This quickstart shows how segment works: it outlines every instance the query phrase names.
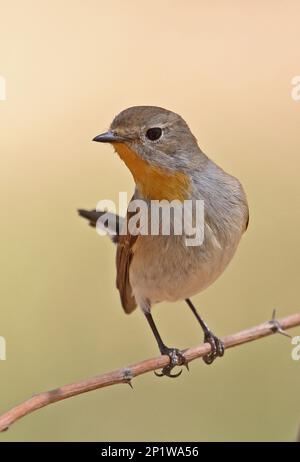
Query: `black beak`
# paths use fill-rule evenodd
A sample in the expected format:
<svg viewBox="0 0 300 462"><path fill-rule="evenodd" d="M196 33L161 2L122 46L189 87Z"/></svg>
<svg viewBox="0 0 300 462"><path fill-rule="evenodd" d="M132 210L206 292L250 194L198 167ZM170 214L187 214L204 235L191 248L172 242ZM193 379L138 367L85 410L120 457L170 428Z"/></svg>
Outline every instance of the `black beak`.
<svg viewBox="0 0 300 462"><path fill-rule="evenodd" d="M105 143L121 142L126 140L124 139L126 138L119 136L111 131L108 131L108 132L101 134L92 139L94 140L93 141Z"/></svg>

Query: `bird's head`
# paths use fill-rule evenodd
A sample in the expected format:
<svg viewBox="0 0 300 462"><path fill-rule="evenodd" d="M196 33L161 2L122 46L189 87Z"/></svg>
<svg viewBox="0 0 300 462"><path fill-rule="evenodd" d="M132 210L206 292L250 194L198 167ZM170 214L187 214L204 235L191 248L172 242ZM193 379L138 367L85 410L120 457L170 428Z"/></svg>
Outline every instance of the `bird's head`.
<svg viewBox="0 0 300 462"><path fill-rule="evenodd" d="M176 198L183 200L187 198L190 187L190 172L205 161L206 157L200 150L194 137L185 121L178 114L159 107L147 106L135 106L125 110L116 116L107 132L95 137L93 141L111 143L121 158L130 170L142 195L151 199L165 199L172 200Z"/></svg>

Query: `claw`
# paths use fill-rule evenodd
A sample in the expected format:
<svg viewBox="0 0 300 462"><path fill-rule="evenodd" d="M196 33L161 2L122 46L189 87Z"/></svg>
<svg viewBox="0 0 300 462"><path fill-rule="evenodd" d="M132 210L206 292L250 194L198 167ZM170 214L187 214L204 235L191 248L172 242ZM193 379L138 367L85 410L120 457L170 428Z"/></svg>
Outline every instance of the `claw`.
<svg viewBox="0 0 300 462"><path fill-rule="evenodd" d="M178 373L174 374L171 374L172 367L170 370L169 366L167 366L163 368L161 373L157 373L155 370L154 372L157 377L160 377L167 376L171 378L175 378L179 377L182 373L182 368Z"/></svg>
<svg viewBox="0 0 300 462"><path fill-rule="evenodd" d="M166 374L156 372L155 370L154 373L157 377L161 377L165 375Z"/></svg>
<svg viewBox="0 0 300 462"><path fill-rule="evenodd" d="M222 341L211 332L209 331L205 333L204 340L205 343L209 343L211 346L211 352L206 355L202 358L204 362L208 365L212 364L214 360L218 357L222 357L224 354L224 345Z"/></svg>
<svg viewBox="0 0 300 462"><path fill-rule="evenodd" d="M182 373L182 368L178 373L172 374L171 372L175 366L183 365L189 370L187 361L186 360L183 355L178 349L165 347L165 348L162 352L163 355L168 355L170 360L169 364L162 369L160 373L154 371L155 375L158 377L166 376L171 378L175 378L179 377Z"/></svg>
<svg viewBox="0 0 300 462"><path fill-rule="evenodd" d="M180 376L182 373L182 368L178 373L174 374L169 373L168 376L168 377L172 378L176 378Z"/></svg>

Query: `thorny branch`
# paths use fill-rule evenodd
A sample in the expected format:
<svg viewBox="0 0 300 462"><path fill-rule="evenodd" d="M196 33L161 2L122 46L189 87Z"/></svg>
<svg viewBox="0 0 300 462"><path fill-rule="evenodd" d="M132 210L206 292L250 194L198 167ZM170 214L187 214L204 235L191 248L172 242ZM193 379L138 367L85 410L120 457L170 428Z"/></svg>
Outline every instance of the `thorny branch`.
<svg viewBox="0 0 300 462"><path fill-rule="evenodd" d="M169 360L168 356L161 356L155 358L142 361L123 368L87 379L75 382L50 391L40 393L32 397L3 414L0 418L0 432L7 430L13 423L25 416L41 408L53 403L84 393L101 388L117 384L124 383L131 385L131 380L135 377L162 368L168 364ZM294 314L277 321L273 312L272 320L229 336L222 339L224 343L225 349L227 349L271 335L277 332L287 335L284 331L300 325L300 313ZM183 353L188 362L198 358L202 357L210 352L211 347L207 342L198 346L184 350Z"/></svg>

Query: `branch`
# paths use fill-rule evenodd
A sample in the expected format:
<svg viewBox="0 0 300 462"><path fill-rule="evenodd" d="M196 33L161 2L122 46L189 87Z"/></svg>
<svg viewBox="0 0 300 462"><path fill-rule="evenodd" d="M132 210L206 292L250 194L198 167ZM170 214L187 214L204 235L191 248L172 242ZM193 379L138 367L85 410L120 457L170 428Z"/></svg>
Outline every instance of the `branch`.
<svg viewBox="0 0 300 462"><path fill-rule="evenodd" d="M163 368L169 363L169 357L164 355L156 358L145 360L118 370L66 385L56 389L38 394L11 409L0 417L0 432L7 430L13 423L25 416L41 408L53 403L84 393L97 389L121 383L126 383L130 385L133 378L151 371ZM278 321L275 320L275 314L274 312L272 320L257 326L226 337L222 340L226 349L263 338L277 332L284 333L283 331L300 325L300 313L291 315ZM208 342L200 345L183 351L184 356L188 362L198 358L202 357L210 352L211 348Z"/></svg>

